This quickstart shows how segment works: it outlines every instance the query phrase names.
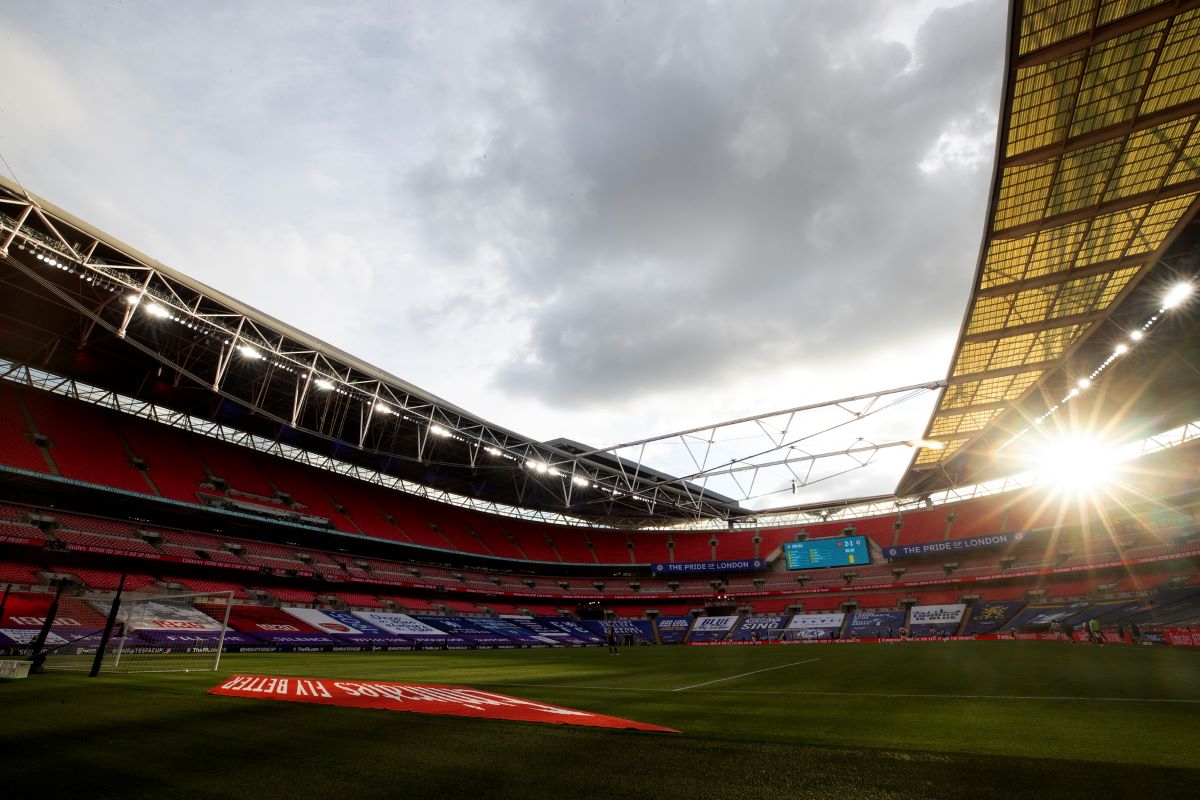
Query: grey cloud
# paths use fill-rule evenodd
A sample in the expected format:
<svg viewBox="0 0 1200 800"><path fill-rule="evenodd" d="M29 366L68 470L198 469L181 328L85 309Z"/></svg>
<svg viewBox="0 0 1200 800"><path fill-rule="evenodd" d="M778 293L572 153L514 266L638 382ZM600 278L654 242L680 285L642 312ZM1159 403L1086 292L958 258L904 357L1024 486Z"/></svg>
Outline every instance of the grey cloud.
<svg viewBox="0 0 1200 800"><path fill-rule="evenodd" d="M468 262L481 246L497 254L512 300L530 317L527 351L501 366L495 378L502 390L560 403L605 404L639 393L699 386L747 370L848 358L871 344L937 329L952 335L961 315L982 225L986 179L969 173L991 166L953 164L929 176L917 167L949 127L970 136L989 135L998 95L1004 24L1002 4L983 1L934 13L918 34L915 50L861 36L870 9L842 4L762 3L717 13L690 3L539 6L528 27L495 53L494 76L479 92L481 133L399 178L395 199L401 209L425 207L423 234L450 261ZM919 378L940 376L946 365L937 364Z"/></svg>

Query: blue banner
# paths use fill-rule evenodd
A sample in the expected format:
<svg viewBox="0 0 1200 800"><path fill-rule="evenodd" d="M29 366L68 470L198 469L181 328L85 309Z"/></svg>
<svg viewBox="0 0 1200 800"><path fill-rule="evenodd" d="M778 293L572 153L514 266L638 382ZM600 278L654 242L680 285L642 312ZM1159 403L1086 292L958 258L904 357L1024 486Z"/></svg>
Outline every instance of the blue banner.
<svg viewBox="0 0 1200 800"><path fill-rule="evenodd" d="M891 559L908 558L998 547L1021 542L1025 535L1019 531L1012 533L1001 533L957 539L883 548L884 558Z"/></svg>
<svg viewBox="0 0 1200 800"><path fill-rule="evenodd" d="M969 635L987 634L996 631L1011 619L1025 606L1025 602L1020 600L1011 600L1007 601L994 601L982 603L973 607L964 634Z"/></svg>
<svg viewBox="0 0 1200 800"><path fill-rule="evenodd" d="M691 625L693 619L689 616L670 616L664 617L660 616L657 621L660 641L665 644L682 643L684 637Z"/></svg>
<svg viewBox="0 0 1200 800"><path fill-rule="evenodd" d="M766 563L761 559L669 563L652 563L652 572L657 575L670 574L737 572L757 571L765 569Z"/></svg>
<svg viewBox="0 0 1200 800"><path fill-rule="evenodd" d="M390 636L387 632L355 616L351 613L347 611L331 609L322 609L322 613L338 622L362 633L377 636Z"/></svg>
<svg viewBox="0 0 1200 800"><path fill-rule="evenodd" d="M780 615L761 615L743 618L737 629L731 638L732 641L754 641L778 638L787 621L787 617Z"/></svg>
<svg viewBox="0 0 1200 800"><path fill-rule="evenodd" d="M853 611L849 625L848 635L855 638L889 638L898 636L899 630L904 624L905 614L904 610L860 611Z"/></svg>

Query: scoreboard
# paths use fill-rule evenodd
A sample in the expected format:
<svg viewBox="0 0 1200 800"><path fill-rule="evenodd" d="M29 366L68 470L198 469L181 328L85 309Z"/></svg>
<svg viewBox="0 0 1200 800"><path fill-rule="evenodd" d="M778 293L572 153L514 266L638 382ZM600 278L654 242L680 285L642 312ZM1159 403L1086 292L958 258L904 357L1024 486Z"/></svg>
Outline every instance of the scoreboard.
<svg viewBox="0 0 1200 800"><path fill-rule="evenodd" d="M783 548L787 569L794 570L869 564L869 549L865 535L783 543Z"/></svg>

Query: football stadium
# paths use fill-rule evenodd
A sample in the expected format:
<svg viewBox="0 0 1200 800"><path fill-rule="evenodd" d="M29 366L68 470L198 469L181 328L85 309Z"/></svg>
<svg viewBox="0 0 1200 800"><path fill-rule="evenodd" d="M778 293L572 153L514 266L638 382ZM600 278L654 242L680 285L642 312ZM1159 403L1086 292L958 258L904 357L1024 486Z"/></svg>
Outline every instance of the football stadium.
<svg viewBox="0 0 1200 800"><path fill-rule="evenodd" d="M1194 797L1200 778L1200 75L1200 3L1192 0L1011 0L995 143L976 261L946 267L971 284L951 358L893 387L741 412L698 426L683 407L670 431L610 446L522 435L245 303L237 279L215 288L146 255L8 176L0 177L0 732L10 796L161 798L459 797L780 798ZM883 459L900 466L894 489L862 495L852 478ZM881 421L916 402L923 429Z"/></svg>

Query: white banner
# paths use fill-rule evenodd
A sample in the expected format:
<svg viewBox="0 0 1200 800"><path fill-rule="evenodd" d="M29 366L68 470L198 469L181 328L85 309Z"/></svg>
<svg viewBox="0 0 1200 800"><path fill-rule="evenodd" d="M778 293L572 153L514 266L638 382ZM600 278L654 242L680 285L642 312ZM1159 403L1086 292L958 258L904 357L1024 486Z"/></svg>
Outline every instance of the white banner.
<svg viewBox="0 0 1200 800"><path fill-rule="evenodd" d="M127 600L121 611L121 619L130 630L146 630L221 631L221 623L199 610L183 602L157 601L143 601Z"/></svg>
<svg viewBox="0 0 1200 800"><path fill-rule="evenodd" d="M947 624L960 622L965 609L965 604L946 604L942 605L912 606L909 621L911 625L930 624Z"/></svg>
<svg viewBox="0 0 1200 800"><path fill-rule="evenodd" d="M344 623L340 622L317 609L294 607L284 607L280 609L309 625L323 632L347 635L362 635L362 631Z"/></svg>
<svg viewBox="0 0 1200 800"><path fill-rule="evenodd" d="M354 615L390 633L397 634L407 634L437 636L447 636L446 632L434 628L414 618L404 614L380 612L354 612Z"/></svg>
<svg viewBox="0 0 1200 800"><path fill-rule="evenodd" d="M804 614L794 616L788 625L787 630L793 630L819 628L840 628L844 622L845 612L837 612L836 613Z"/></svg>
<svg viewBox="0 0 1200 800"><path fill-rule="evenodd" d="M0 633L17 643L23 645L30 645L37 637L39 630L35 629L0 628ZM53 645L62 645L67 644L67 640L52 631L47 635L46 644Z"/></svg>
<svg viewBox="0 0 1200 800"><path fill-rule="evenodd" d="M701 617L696 619L692 632L710 632L727 631L731 629L739 618L736 616L715 616L713 617Z"/></svg>

